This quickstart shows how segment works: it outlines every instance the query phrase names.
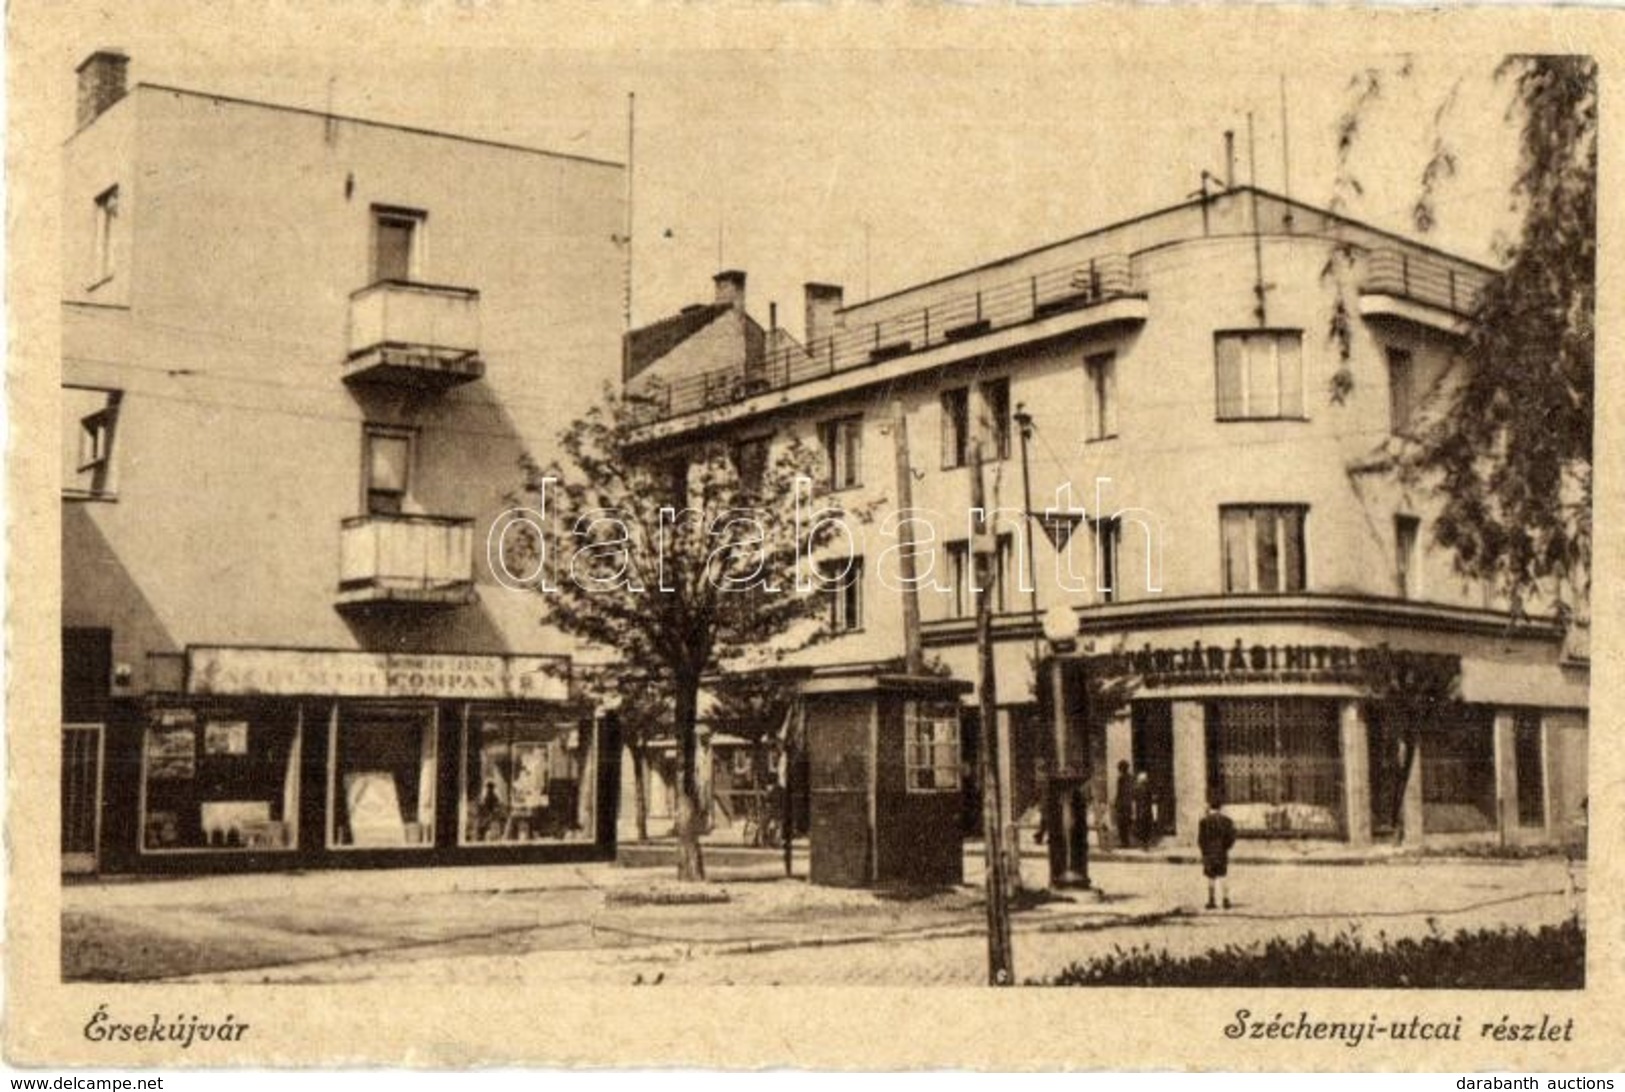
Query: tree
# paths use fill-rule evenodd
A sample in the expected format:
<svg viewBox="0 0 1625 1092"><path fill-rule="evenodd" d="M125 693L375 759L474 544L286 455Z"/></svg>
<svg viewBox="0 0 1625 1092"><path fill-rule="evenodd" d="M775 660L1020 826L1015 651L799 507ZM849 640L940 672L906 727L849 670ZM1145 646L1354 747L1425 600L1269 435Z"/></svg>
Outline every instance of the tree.
<svg viewBox="0 0 1625 1092"><path fill-rule="evenodd" d="M727 447L717 442L694 442L677 449L653 445L642 424L650 418L642 398L606 391L604 400L560 436L564 458L545 467L525 463L529 515L503 536L514 541L502 556L509 578L519 572L546 600L548 621L564 632L617 653L633 686L669 700L678 776L678 876L685 881L705 878L699 839L704 819L696 767L698 698L705 676L769 649L787 650L817 639L826 579L808 560L840 533L840 519L854 514L820 506L819 458L798 440L783 441L767 465L742 478Z"/></svg>
<svg viewBox="0 0 1625 1092"><path fill-rule="evenodd" d="M1452 657L1396 654L1383 647L1374 661L1366 685L1367 695L1378 714L1381 743L1376 751L1386 757L1388 744L1398 748L1394 776L1384 781L1391 789L1391 797L1375 805L1386 810L1396 844L1403 844L1409 835L1421 835L1421 831L1407 832L1404 823L1404 798L1413 773L1424 731L1454 721L1461 708L1459 662Z"/></svg>
<svg viewBox="0 0 1625 1092"><path fill-rule="evenodd" d="M1496 76L1512 85L1509 119L1518 125L1518 159L1510 196L1519 221L1516 237L1498 247L1502 269L1491 277L1470 319L1458 377L1443 393L1445 404L1393 460L1403 478L1431 485L1443 502L1433 528L1436 541L1451 551L1457 570L1506 596L1516 614L1537 595L1552 598L1561 614L1585 603L1589 596L1592 523L1597 136L1597 65L1583 56L1512 56L1500 64ZM1413 217L1420 232L1431 229L1442 186L1455 173L1459 154L1438 129L1454 98L1454 90L1436 112L1433 151L1423 169ZM1380 95L1383 78L1369 69L1353 81L1354 103L1339 126L1339 155L1345 166L1365 107Z"/></svg>

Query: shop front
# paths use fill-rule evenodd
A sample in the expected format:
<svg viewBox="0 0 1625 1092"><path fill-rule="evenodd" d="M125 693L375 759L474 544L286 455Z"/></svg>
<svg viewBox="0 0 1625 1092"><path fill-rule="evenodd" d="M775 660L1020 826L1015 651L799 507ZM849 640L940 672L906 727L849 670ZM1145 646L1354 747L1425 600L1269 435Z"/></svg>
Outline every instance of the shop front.
<svg viewBox="0 0 1625 1092"><path fill-rule="evenodd" d="M150 695L132 704L109 738L110 768L135 775L117 779L104 804L103 871L188 871L575 860L613 856L619 744L613 726L570 700L568 659L543 657L372 654L363 652L195 647L187 651L185 685L178 693Z"/></svg>

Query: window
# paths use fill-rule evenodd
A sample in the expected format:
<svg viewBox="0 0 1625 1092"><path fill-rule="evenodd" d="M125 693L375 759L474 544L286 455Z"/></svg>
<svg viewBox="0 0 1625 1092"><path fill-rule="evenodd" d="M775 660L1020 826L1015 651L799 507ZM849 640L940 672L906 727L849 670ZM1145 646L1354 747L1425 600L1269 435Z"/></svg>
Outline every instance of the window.
<svg viewBox="0 0 1625 1092"><path fill-rule="evenodd" d="M437 782L436 719L433 714L343 712L329 742L329 847L426 847L434 844L435 791Z"/></svg>
<svg viewBox="0 0 1625 1092"><path fill-rule="evenodd" d="M824 422L820 426L820 435L829 475L828 484L831 489L838 490L857 487L861 484L862 428L863 419L860 414Z"/></svg>
<svg viewBox="0 0 1625 1092"><path fill-rule="evenodd" d="M95 197L95 228L93 281L98 284L113 276L116 267L115 232L119 211L119 187L113 186Z"/></svg>
<svg viewBox="0 0 1625 1092"><path fill-rule="evenodd" d="M545 839L580 839L592 831L594 810L591 777L591 733L583 733L576 724L505 717L470 718L464 737L462 778L462 843L520 843Z"/></svg>
<svg viewBox="0 0 1625 1092"><path fill-rule="evenodd" d="M1536 710L1520 710L1514 716L1514 753L1518 819L1519 825L1525 827L1542 827L1545 823L1544 772L1542 758L1542 735L1540 715Z"/></svg>
<svg viewBox="0 0 1625 1092"><path fill-rule="evenodd" d="M366 433L365 471L366 481L366 512L375 515L397 515L403 512L410 486L412 434L409 430L369 426Z"/></svg>
<svg viewBox="0 0 1625 1092"><path fill-rule="evenodd" d="M952 616L957 618L972 617L976 612L979 587L975 578L974 560L968 540L957 540L946 543L952 600ZM1013 572L1013 536L1008 532L996 537L991 608L994 614L1008 611L1007 574Z"/></svg>
<svg viewBox="0 0 1625 1092"><path fill-rule="evenodd" d="M958 792L961 787L960 729L958 706L948 703L932 703L910 702L905 705L905 769L907 790L911 792Z"/></svg>
<svg viewBox="0 0 1625 1092"><path fill-rule="evenodd" d="M1225 591L1230 593L1303 591L1305 584L1304 527L1307 508L1299 506L1226 506L1221 509L1222 545Z"/></svg>
<svg viewBox="0 0 1625 1092"><path fill-rule="evenodd" d="M1115 379L1115 356L1112 352L1088 356L1085 367L1089 383L1090 396L1086 434L1086 439L1095 440L1110 438L1117 434Z"/></svg>
<svg viewBox="0 0 1625 1092"><path fill-rule="evenodd" d="M1010 458L1011 444L1011 405L1008 379L1002 377L981 383L981 392L989 423L989 440L995 457L1000 460Z"/></svg>
<svg viewBox="0 0 1625 1092"><path fill-rule="evenodd" d="M1255 332L1224 332L1215 335L1217 378L1217 415L1220 420L1302 418L1304 414L1301 331L1259 331Z"/></svg>
<svg viewBox="0 0 1625 1092"><path fill-rule="evenodd" d="M1420 520L1413 516L1397 515L1395 519L1395 555L1398 593L1402 598L1411 599L1416 598L1421 594L1420 579Z"/></svg>
<svg viewBox="0 0 1625 1092"><path fill-rule="evenodd" d="M113 456L122 391L107 389L65 386L63 390L62 449L62 490L65 496L82 499L110 498L113 493Z"/></svg>
<svg viewBox="0 0 1625 1092"><path fill-rule="evenodd" d="M1414 370L1412 353L1405 349L1390 347L1386 350L1389 392L1390 430L1393 435L1406 435L1409 431L1414 410L1413 397Z"/></svg>
<svg viewBox="0 0 1625 1092"><path fill-rule="evenodd" d="M741 441L733 448L733 459L735 470L744 489L753 491L760 487L769 463L770 453L770 443L768 437L756 437Z"/></svg>
<svg viewBox="0 0 1625 1092"><path fill-rule="evenodd" d="M374 206L373 211L373 281L411 281L418 279L423 226L426 216L422 211Z"/></svg>
<svg viewBox="0 0 1625 1092"><path fill-rule="evenodd" d="M301 728L298 713L287 708L246 705L233 708L154 708L147 710L141 757L141 852L146 853L210 850L257 851L293 849L297 844Z"/></svg>
<svg viewBox="0 0 1625 1092"><path fill-rule="evenodd" d="M1119 554L1121 539L1121 521L1113 518L1091 520L1097 571L1096 591L1102 602L1114 602L1117 598L1117 580L1119 569Z"/></svg>
<svg viewBox="0 0 1625 1092"><path fill-rule="evenodd" d="M1252 832L1319 834L1337 834L1343 831L1344 774L1336 701L1284 697L1233 699L1211 702L1206 715L1208 783L1219 791L1239 829Z"/></svg>
<svg viewBox="0 0 1625 1092"><path fill-rule="evenodd" d="M853 558L849 560L831 560L818 563L822 586L829 597L829 626L833 632L847 632L862 629L862 609L863 558Z"/></svg>
<svg viewBox="0 0 1625 1092"><path fill-rule="evenodd" d="M968 388L957 388L942 392L940 397L942 425L942 458L944 470L965 466L969 460L970 426Z"/></svg>

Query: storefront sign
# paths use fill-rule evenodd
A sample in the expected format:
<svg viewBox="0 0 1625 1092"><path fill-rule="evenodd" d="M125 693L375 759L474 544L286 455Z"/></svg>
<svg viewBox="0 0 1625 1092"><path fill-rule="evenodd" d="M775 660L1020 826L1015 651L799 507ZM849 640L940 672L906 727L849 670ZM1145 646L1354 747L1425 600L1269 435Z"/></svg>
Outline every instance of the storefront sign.
<svg viewBox="0 0 1625 1092"><path fill-rule="evenodd" d="M1394 649L1385 644L1376 647L1314 644L1245 644L1239 639L1228 646L1194 642L1189 646L1155 648L1148 644L1139 649L1085 657L1091 672L1110 677L1137 676L1144 688L1243 685L1265 683L1309 683L1363 686L1422 673L1460 676L1462 662L1459 655Z"/></svg>
<svg viewBox="0 0 1625 1092"><path fill-rule="evenodd" d="M189 649L188 690L189 694L370 697L400 698L415 697L474 700L567 700L569 695L567 657L411 654L207 647Z"/></svg>

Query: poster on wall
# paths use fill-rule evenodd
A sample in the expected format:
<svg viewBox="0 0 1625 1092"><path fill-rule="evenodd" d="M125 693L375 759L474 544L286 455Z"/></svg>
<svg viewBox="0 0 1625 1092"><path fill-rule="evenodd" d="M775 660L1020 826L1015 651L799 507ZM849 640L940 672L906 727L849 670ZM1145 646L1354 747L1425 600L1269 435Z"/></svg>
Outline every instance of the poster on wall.
<svg viewBox="0 0 1625 1092"><path fill-rule="evenodd" d="M239 720L229 721L216 721L212 720L205 723L204 742L204 754L209 755L220 755L239 756L246 755L248 751L248 722Z"/></svg>
<svg viewBox="0 0 1625 1092"><path fill-rule="evenodd" d="M190 726L149 729L147 737L147 774L150 780L191 780L196 774L196 742L194 729Z"/></svg>
<svg viewBox="0 0 1625 1092"><path fill-rule="evenodd" d="M512 806L516 808L538 808L547 806L547 771L548 749L545 743L534 742L514 743L513 750L514 773L512 797Z"/></svg>

